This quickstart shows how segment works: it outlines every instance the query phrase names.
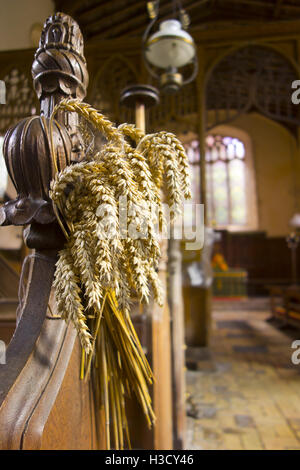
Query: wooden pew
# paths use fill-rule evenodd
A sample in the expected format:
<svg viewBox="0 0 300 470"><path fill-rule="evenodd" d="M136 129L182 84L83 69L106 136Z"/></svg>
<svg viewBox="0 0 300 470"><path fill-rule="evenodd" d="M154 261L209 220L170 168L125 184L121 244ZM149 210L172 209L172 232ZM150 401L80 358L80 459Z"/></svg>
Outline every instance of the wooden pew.
<svg viewBox="0 0 300 470"><path fill-rule="evenodd" d="M300 287L294 286L286 287L272 286L269 287L270 295L270 302L271 310L273 317L280 320L283 325L290 325L297 328L300 328Z"/></svg>
<svg viewBox="0 0 300 470"><path fill-rule="evenodd" d="M80 352L75 330L62 320L51 316L47 310L56 257L51 260L33 257L31 275L28 286L28 294L18 326L7 350L6 365L0 365L0 381L1 385L0 404L0 449L89 449L97 448L97 441L93 402L89 385L79 380ZM38 305L34 301L34 297L39 299ZM43 286L42 296L40 282Z"/></svg>
<svg viewBox="0 0 300 470"><path fill-rule="evenodd" d="M0 338L7 345L12 337L16 327L16 311L18 304L18 294L19 274L13 269L5 258L1 254L0 257L0 306Z"/></svg>
<svg viewBox="0 0 300 470"><path fill-rule="evenodd" d="M0 449L96 449L104 446L98 424L98 433L95 418L99 413L95 409L90 383L79 380L80 350L75 330L55 314L55 305L51 291L58 251L63 247L65 239L57 223L48 194L51 177L51 160L49 138L47 134L47 121L55 104L64 98L75 97L81 99L85 96L88 78L84 56L82 35L76 22L66 15L57 13L46 21L32 68L35 89L41 104L42 117L35 117L22 121L7 133L4 152L18 195L17 199L7 202L0 210L0 225L27 225L26 242L28 247L34 250L25 263L28 269L28 279L21 279L21 296L18 308L17 326L6 352L6 364L0 364ZM74 158L71 135L78 131L78 122L76 116L62 113L58 117L60 131L54 135L54 150L60 158ZM6 300L1 306L6 309L16 301ZM5 288L14 287L10 279ZM13 328L6 336L8 341Z"/></svg>

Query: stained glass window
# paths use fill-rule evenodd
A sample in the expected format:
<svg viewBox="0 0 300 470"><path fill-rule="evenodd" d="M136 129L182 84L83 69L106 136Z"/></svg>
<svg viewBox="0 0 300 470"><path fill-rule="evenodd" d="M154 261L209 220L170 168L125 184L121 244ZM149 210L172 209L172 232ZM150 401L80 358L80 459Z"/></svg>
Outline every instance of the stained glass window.
<svg viewBox="0 0 300 470"><path fill-rule="evenodd" d="M231 225L238 226L242 226L247 225L247 212L246 189L245 166L245 148L243 142L236 138L228 136L214 135L208 135L206 138L206 182L207 194L206 192L207 206L206 208L208 221L214 225L219 227ZM198 203L200 196L200 156L198 140L194 140L187 145L187 150L192 172L192 189L194 200Z"/></svg>

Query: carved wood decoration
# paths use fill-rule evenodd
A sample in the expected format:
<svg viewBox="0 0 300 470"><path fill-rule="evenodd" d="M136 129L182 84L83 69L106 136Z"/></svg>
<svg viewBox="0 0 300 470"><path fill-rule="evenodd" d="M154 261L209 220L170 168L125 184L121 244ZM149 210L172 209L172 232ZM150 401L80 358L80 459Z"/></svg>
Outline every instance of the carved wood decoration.
<svg viewBox="0 0 300 470"><path fill-rule="evenodd" d="M196 83L193 82L181 88L178 93L172 95L160 94L160 103L156 106L149 109L148 116L148 126L152 129L156 130L167 125L171 126L172 130L179 127L181 132L193 130L195 131L196 127L195 125L198 108L197 90Z"/></svg>
<svg viewBox="0 0 300 470"><path fill-rule="evenodd" d="M231 120L240 115L254 110L274 120L286 125L295 126L300 126L300 117L299 106L294 105L291 100L291 83L298 78L296 71L285 57L269 47L253 46L246 46L224 57L213 70L207 84L206 93L206 106L208 129Z"/></svg>
<svg viewBox="0 0 300 470"><path fill-rule="evenodd" d="M92 93L90 95L90 101L95 108L99 109L113 121L117 123L126 122L135 123L134 111L120 104L120 93L125 87L139 83L139 75L134 62L125 61L124 59L120 60L119 56L112 56L104 65L94 81ZM194 82L181 89L176 95L167 95L161 94L159 104L150 108L146 114L147 127L151 132L158 131L164 127L170 127L174 130L179 126L182 132L190 130L192 125L194 131L196 129L197 101L197 90Z"/></svg>
<svg viewBox="0 0 300 470"><path fill-rule="evenodd" d="M120 54L112 54L102 65L95 78L91 94L90 95L90 100L93 106L107 116L113 121L117 123L126 122L134 122L134 111L124 106L120 106L120 92L127 86L138 82L137 70L134 64L125 59Z"/></svg>
<svg viewBox="0 0 300 470"><path fill-rule="evenodd" d="M41 106L40 115L25 118L8 131L5 137L4 154L8 170L17 191L17 198L3 205L0 212L1 225L26 225L26 245L35 250L28 260L29 266L28 282L24 297L20 300L18 326L7 349L6 364L0 366L0 448L5 449L73 448L95 448L94 427L88 386L79 382L79 351L73 352L77 334L72 326L55 317L55 306L50 297L58 250L64 245L64 237L56 221L48 194L49 187L54 171L49 134L49 118L54 106L63 98L72 97L82 99L85 95L88 82L88 76L83 50L83 39L77 23L70 17L57 12L46 21L32 67L33 84ZM63 169L73 161L79 161L83 154L78 151L78 140L77 115L59 112L53 127L54 136L53 148L58 168ZM70 405L58 399L62 392L71 387L76 401L75 408L85 410L84 416L74 411L70 422L65 422ZM14 90L10 87L8 96L16 96L22 92ZM72 429L72 433L66 433L64 428L66 424ZM29 109L30 100L22 112ZM11 77L17 77L16 73L11 72ZM32 95L30 91L26 91L27 97ZM59 435L64 436L59 443ZM53 309L48 310L49 303Z"/></svg>

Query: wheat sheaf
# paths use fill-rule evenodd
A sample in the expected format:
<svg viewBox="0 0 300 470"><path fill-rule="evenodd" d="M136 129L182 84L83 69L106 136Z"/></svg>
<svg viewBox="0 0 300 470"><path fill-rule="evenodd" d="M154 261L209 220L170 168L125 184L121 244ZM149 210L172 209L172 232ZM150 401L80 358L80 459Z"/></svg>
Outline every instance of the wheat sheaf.
<svg viewBox="0 0 300 470"><path fill-rule="evenodd" d="M55 115L59 110L76 113L97 131L104 135L106 142L89 160L74 164L57 173L51 183L50 194L58 220L66 236L66 242L57 262L54 284L58 311L67 322L72 322L77 330L82 348L81 377L87 379L92 373L97 392L99 408L104 409L106 422L106 448L122 449L130 444L125 408L126 397L134 394L142 407L149 426L155 421L148 386L153 382L153 376L130 317L131 299L136 298L142 303L148 303L151 293L160 305L163 301L163 294L157 272L160 255L160 246L156 226L164 224L163 199L172 207L171 216L179 212L184 199L190 198L190 181L188 160L181 142L172 133L162 132L147 135L131 124L123 124L116 128L102 113L85 103L72 99L62 101L54 108L50 121L50 129ZM126 226L133 224L147 233L146 237L131 237L128 231L120 230L120 198L126 198ZM107 216L114 229L114 237L99 236L99 228L103 227L103 218ZM51 138L53 164L57 171L56 159ZM148 209L155 205L159 209L155 212ZM105 211L99 211L99 207L104 207Z"/></svg>

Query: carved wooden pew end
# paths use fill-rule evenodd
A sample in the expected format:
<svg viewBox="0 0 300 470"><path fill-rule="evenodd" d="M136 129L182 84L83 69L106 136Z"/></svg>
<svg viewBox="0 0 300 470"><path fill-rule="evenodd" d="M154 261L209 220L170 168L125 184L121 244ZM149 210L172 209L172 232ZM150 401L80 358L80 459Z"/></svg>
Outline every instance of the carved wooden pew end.
<svg viewBox="0 0 300 470"><path fill-rule="evenodd" d="M65 239L54 214L52 204L48 194L51 180L55 173L51 148L49 117L55 105L62 99L70 97L81 99L85 96L88 82L88 75L83 50L83 38L77 23L67 15L56 13L46 20L32 68L34 86L41 105L41 115L28 117L7 131L4 144L4 154L8 171L17 191L17 198L0 208L0 225L26 225L25 238L28 247L36 250L29 261L29 275L24 297L20 299L18 325L6 353L6 365L0 365L0 443L1 449L95 449L98 445L96 437L95 415L93 411L93 399L89 385L79 380L80 349L74 328L60 319L47 316L48 307L58 250L63 247ZM78 131L78 118L75 114L60 112L53 124L53 147L57 166L60 171L72 162L73 156L72 135Z"/></svg>

